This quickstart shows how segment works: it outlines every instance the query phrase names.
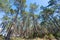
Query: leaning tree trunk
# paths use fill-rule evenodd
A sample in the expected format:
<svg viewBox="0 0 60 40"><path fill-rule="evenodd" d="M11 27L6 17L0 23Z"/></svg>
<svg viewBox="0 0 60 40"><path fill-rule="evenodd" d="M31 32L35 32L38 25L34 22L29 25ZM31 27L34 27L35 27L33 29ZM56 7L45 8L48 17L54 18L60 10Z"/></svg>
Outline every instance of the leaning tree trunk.
<svg viewBox="0 0 60 40"><path fill-rule="evenodd" d="M8 32L6 38L5 36L5 40L10 40L10 37L12 32L11 28L12 27L8 28Z"/></svg>

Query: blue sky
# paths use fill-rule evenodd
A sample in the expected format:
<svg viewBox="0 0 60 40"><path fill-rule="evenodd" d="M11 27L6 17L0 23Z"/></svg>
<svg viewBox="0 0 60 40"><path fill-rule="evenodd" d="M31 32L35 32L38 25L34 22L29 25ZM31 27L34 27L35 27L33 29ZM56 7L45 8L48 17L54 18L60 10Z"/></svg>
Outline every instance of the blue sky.
<svg viewBox="0 0 60 40"><path fill-rule="evenodd" d="M30 5L30 3L34 3L37 2L35 3L41 6L42 5L47 6L48 5L48 1L50 0L27 0L27 3L25 4Z"/></svg>
<svg viewBox="0 0 60 40"><path fill-rule="evenodd" d="M43 6L41 5L46 6L48 5L48 1L50 0L27 0L26 3L28 6L26 9L28 11L30 10L28 10L31 2L32 3L37 3L35 4L39 5L39 9L40 11L40 6ZM39 12L38 10L37 15Z"/></svg>
<svg viewBox="0 0 60 40"><path fill-rule="evenodd" d="M35 3L40 6L38 7L42 6L40 5L47 6L48 5L48 1L50 0L27 0L26 3L28 5L26 9L28 11L30 3ZM4 13L2 12L0 12L0 18L1 18L3 17ZM1 23L1 19L0 19L0 23ZM37 13L38 13L38 12L37 11Z"/></svg>

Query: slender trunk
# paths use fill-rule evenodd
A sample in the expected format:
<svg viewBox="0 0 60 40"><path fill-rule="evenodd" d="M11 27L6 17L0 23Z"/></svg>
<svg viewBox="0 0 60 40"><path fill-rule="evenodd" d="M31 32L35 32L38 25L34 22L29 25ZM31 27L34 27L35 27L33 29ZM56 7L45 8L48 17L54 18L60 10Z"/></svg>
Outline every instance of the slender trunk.
<svg viewBox="0 0 60 40"><path fill-rule="evenodd" d="M11 27L9 27L8 30L7 36L5 36L5 40L10 40L10 37L12 33Z"/></svg>
<svg viewBox="0 0 60 40"><path fill-rule="evenodd" d="M5 40L10 40L10 37L12 32L11 27L14 25L12 25L8 28L8 32L6 38L5 36ZM18 13L17 11L15 18L13 19L13 23L12 24L16 23L14 24L16 25ZM15 32L17 32L16 29L16 26L13 27L15 28L15 30L14 28Z"/></svg>

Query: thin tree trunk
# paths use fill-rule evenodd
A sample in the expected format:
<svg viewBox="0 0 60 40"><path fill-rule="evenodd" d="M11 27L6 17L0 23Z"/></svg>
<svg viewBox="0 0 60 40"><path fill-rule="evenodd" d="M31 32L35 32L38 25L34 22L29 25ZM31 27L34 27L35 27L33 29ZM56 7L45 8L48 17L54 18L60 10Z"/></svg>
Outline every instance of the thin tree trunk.
<svg viewBox="0 0 60 40"><path fill-rule="evenodd" d="M6 37L5 35L5 40L10 40L10 37L12 32L11 28L12 27L8 28L8 32Z"/></svg>

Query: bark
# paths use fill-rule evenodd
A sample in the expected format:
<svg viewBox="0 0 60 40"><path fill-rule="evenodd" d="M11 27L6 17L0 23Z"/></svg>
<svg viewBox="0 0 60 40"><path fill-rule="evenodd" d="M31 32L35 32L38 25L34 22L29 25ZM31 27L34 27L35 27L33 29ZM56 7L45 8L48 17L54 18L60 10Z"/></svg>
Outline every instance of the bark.
<svg viewBox="0 0 60 40"><path fill-rule="evenodd" d="M6 37L5 35L5 40L10 40L10 37L12 32L11 28L12 27L8 28L8 32Z"/></svg>

